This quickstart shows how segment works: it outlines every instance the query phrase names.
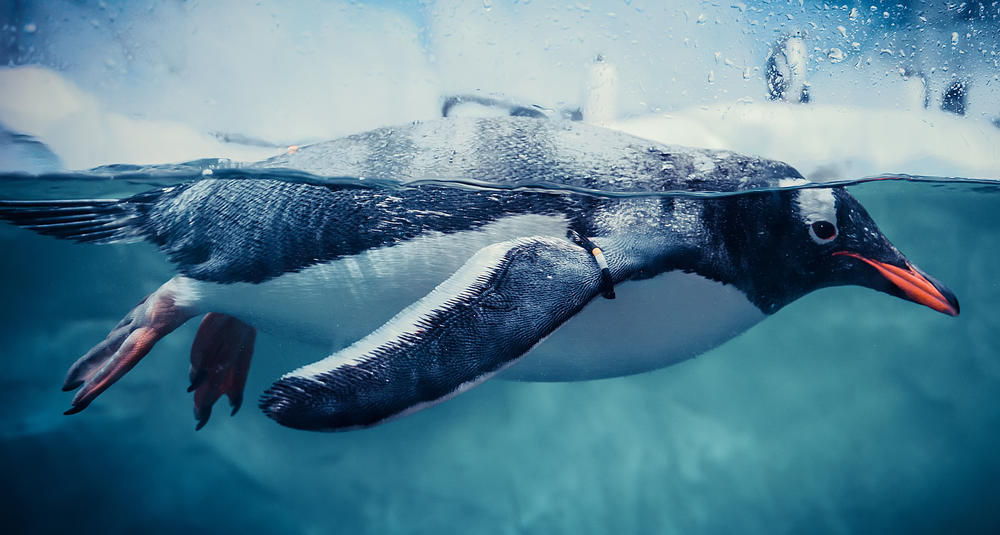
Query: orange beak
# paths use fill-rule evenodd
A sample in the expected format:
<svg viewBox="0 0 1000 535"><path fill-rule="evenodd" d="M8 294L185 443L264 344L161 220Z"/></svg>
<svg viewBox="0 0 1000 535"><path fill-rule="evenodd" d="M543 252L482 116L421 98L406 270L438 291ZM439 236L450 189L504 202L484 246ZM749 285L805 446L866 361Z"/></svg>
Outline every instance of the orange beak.
<svg viewBox="0 0 1000 535"><path fill-rule="evenodd" d="M859 254L846 251L839 251L832 254L836 256L846 256L858 259L873 267L883 276L903 292L907 299L951 316L957 316L959 312L957 301L945 287L947 295L935 284L908 262L906 269L867 258Z"/></svg>

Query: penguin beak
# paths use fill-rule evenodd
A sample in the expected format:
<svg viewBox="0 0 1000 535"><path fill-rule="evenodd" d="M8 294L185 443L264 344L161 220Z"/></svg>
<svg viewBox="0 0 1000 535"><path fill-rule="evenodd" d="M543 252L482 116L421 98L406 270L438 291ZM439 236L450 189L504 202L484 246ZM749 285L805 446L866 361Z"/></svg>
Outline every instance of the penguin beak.
<svg viewBox="0 0 1000 535"><path fill-rule="evenodd" d="M901 291L904 298L951 316L957 316L960 310L957 298L949 289L908 262L905 268L867 258L857 253L845 251L839 251L832 254L836 256L847 256L860 260L876 269L883 277Z"/></svg>

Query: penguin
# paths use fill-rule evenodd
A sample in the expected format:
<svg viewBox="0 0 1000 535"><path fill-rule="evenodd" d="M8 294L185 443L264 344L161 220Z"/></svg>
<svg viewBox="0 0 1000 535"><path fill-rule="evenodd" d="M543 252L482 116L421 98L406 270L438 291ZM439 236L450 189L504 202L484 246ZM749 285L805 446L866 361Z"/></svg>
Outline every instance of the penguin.
<svg viewBox="0 0 1000 535"><path fill-rule="evenodd" d="M843 187L813 188L789 164L731 152L664 145L581 122L501 117L442 119L373 131L310 146L259 163L250 177L211 177L147 191L121 200L0 201L0 218L39 233L86 243L152 242L176 265L178 274L145 298L69 370L63 389L77 390L67 414L79 412L128 371L161 339L189 319L204 315L192 345L190 376L198 428L207 423L213 404L226 394L235 412L241 404L257 330L333 347L326 357L285 374L263 393L258 406L280 424L298 429L337 431L370 427L447 400L497 374L524 380L578 380L634 374L674 364L721 344L809 292L828 286L859 285L906 299L954 317L960 310L953 292L909 262L880 231L865 209ZM320 175L358 177L350 183L280 181L267 177L267 169L292 168Z"/></svg>
<svg viewBox="0 0 1000 535"><path fill-rule="evenodd" d="M768 96L770 100L780 100L789 102L808 103L810 99L806 77L808 54L805 42L805 32L795 31L777 41L768 54L765 67Z"/></svg>

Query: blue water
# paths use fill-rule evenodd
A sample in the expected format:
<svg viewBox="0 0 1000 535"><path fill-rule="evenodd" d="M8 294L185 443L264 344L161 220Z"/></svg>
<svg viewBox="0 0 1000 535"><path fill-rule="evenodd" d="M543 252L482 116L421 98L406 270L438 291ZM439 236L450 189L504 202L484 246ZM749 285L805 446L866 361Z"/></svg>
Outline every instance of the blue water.
<svg viewBox="0 0 1000 535"><path fill-rule="evenodd" d="M220 411L205 429L194 433L187 384L187 353L195 331L194 321L160 342L143 362L79 416L62 416L71 396L59 391L65 367L106 333L135 302L171 276L171 266L149 245L83 246L0 225L4 306L0 310L0 334L7 356L0 397L6 412L0 435L8 524L17 532L61 532L70 526L85 532L419 533L786 532L986 532L998 525L1000 460L995 455L1000 426L1000 325L996 313L1000 304L1000 196L977 185L878 181L850 188L893 242L915 263L954 289L963 307L957 319L857 286L825 289L804 297L736 339L692 361L640 376L580 383L518 383L495 380L430 410L370 430L336 434L307 433L279 427L249 404L232 419ZM281 374L315 358L315 349L261 334L247 388L249 400ZM108 180L58 185L80 192Z"/></svg>
<svg viewBox="0 0 1000 535"><path fill-rule="evenodd" d="M955 291L963 312L955 318L861 287L828 288L807 295L725 345L677 366L631 377L576 383L522 383L493 380L438 406L369 430L323 435L280 427L252 403L280 375L318 357L315 348L260 334L241 412L230 418L221 403L208 425L196 433L188 384L188 356L198 323L191 321L161 341L141 363L79 415L63 416L73 394L59 391L68 366L108 332L135 303L174 274L173 268L151 244L95 246L56 240L0 223L0 338L4 367L0 380L0 506L3 533L529 534L690 533L1000 533L1000 191L1000 129L1000 7L991 0L649 2L644 0L548 2L521 0L202 2L27 0L0 4L0 199L116 198L203 176L255 175L237 162L262 160L286 147L439 116L444 96L472 94L560 111L584 106L597 53L618 69L613 102L625 130L664 142L706 146L786 160L811 179L842 178L887 236L910 260ZM779 39L805 29L810 105L766 102L764 61ZM966 116L942 113L942 94L958 79L969 83ZM267 170L286 180L337 181L354 179ZM659 121L640 134L635 118ZM514 181L504 186L553 189Z"/></svg>

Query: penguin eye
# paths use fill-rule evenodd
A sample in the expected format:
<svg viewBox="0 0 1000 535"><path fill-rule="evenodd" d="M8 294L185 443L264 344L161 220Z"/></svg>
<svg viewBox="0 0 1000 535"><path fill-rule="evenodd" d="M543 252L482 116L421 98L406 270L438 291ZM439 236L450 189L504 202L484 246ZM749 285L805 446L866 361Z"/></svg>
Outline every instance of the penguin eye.
<svg viewBox="0 0 1000 535"><path fill-rule="evenodd" d="M818 244L824 244L829 242L836 238L837 234L837 228L833 223L821 220L812 223L809 228L811 238Z"/></svg>

